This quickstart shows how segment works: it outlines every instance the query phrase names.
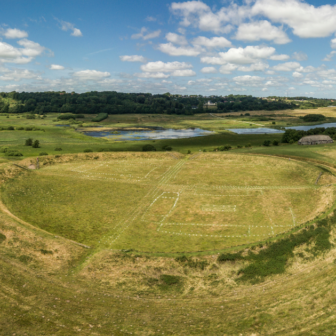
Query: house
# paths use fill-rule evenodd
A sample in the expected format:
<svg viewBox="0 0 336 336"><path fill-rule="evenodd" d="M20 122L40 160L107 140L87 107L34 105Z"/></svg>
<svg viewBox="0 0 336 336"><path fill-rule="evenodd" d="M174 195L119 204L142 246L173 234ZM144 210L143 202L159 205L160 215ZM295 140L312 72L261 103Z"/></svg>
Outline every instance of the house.
<svg viewBox="0 0 336 336"><path fill-rule="evenodd" d="M310 136L306 136L300 139L298 142L299 145L314 145L321 144L332 143L334 142L329 136L325 135L312 135Z"/></svg>
<svg viewBox="0 0 336 336"><path fill-rule="evenodd" d="M215 106L217 106L217 103L213 103L210 101L209 101L203 105L206 107Z"/></svg>

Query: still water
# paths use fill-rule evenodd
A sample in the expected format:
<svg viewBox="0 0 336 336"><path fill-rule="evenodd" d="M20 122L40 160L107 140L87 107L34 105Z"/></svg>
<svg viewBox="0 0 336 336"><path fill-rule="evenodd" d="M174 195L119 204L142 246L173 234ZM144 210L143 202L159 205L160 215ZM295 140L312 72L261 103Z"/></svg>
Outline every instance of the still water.
<svg viewBox="0 0 336 336"><path fill-rule="evenodd" d="M242 129L228 129L228 130L237 134L269 134L284 133L284 131L282 130L267 128L244 128ZM291 129L307 131L311 129L323 127L323 128L336 127L336 123L325 123L323 124L316 125L302 126L295 126L285 127L285 129Z"/></svg>
<svg viewBox="0 0 336 336"><path fill-rule="evenodd" d="M193 129L184 129L180 130L170 129L159 130L141 131L113 131L115 132L107 131L98 131L82 132L86 135L99 138L103 137L111 140L118 141L133 140L131 141L150 140L173 139L190 138L194 137L205 136L213 133L213 132L197 128Z"/></svg>

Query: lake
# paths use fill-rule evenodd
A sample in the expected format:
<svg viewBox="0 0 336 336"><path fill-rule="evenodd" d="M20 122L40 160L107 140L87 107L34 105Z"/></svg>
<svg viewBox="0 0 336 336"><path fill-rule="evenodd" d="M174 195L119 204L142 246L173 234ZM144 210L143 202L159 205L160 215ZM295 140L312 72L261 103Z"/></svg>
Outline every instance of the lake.
<svg viewBox="0 0 336 336"><path fill-rule="evenodd" d="M205 136L213 133L213 132L197 128L193 129L183 129L179 130L173 129L155 130L145 131L94 131L82 132L86 135L94 137L105 138L116 141L123 141L130 140L132 141L149 140L178 139Z"/></svg>
<svg viewBox="0 0 336 336"><path fill-rule="evenodd" d="M268 128L239 128L235 129L228 129L228 130L237 134L274 134L285 133L283 132L285 131L276 129ZM285 129L291 129L307 131L311 129L323 127L325 128L336 127L336 123L325 123L323 124L316 125L302 126L295 126L285 127Z"/></svg>

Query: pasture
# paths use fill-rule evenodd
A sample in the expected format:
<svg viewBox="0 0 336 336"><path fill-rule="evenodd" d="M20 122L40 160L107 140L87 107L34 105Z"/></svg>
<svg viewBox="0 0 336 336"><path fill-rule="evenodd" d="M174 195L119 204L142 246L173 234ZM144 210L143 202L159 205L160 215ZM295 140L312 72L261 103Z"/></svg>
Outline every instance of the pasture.
<svg viewBox="0 0 336 336"><path fill-rule="evenodd" d="M44 166L39 170L9 182L3 186L2 198L9 210L18 217L47 231L98 249L130 249L143 252L158 253L213 251L264 241L312 220L330 207L334 201L334 176L326 173L319 179L322 170L315 166L302 162L280 158L271 158L234 154L200 153L184 157L176 153L141 154L122 153L87 156L89 159Z"/></svg>

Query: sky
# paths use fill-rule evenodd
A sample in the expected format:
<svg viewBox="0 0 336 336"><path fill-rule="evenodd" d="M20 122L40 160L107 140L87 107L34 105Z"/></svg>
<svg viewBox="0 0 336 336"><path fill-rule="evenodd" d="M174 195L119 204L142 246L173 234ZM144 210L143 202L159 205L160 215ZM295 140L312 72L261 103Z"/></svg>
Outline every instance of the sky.
<svg viewBox="0 0 336 336"><path fill-rule="evenodd" d="M0 15L0 91L7 92L65 91L69 92L106 91L156 93L216 95L240 94L258 96L311 96L321 98L336 98L336 1L314 0L240 0L236 1L222 0L195 1L137 0L98 0L94 1L82 0L2 0Z"/></svg>

